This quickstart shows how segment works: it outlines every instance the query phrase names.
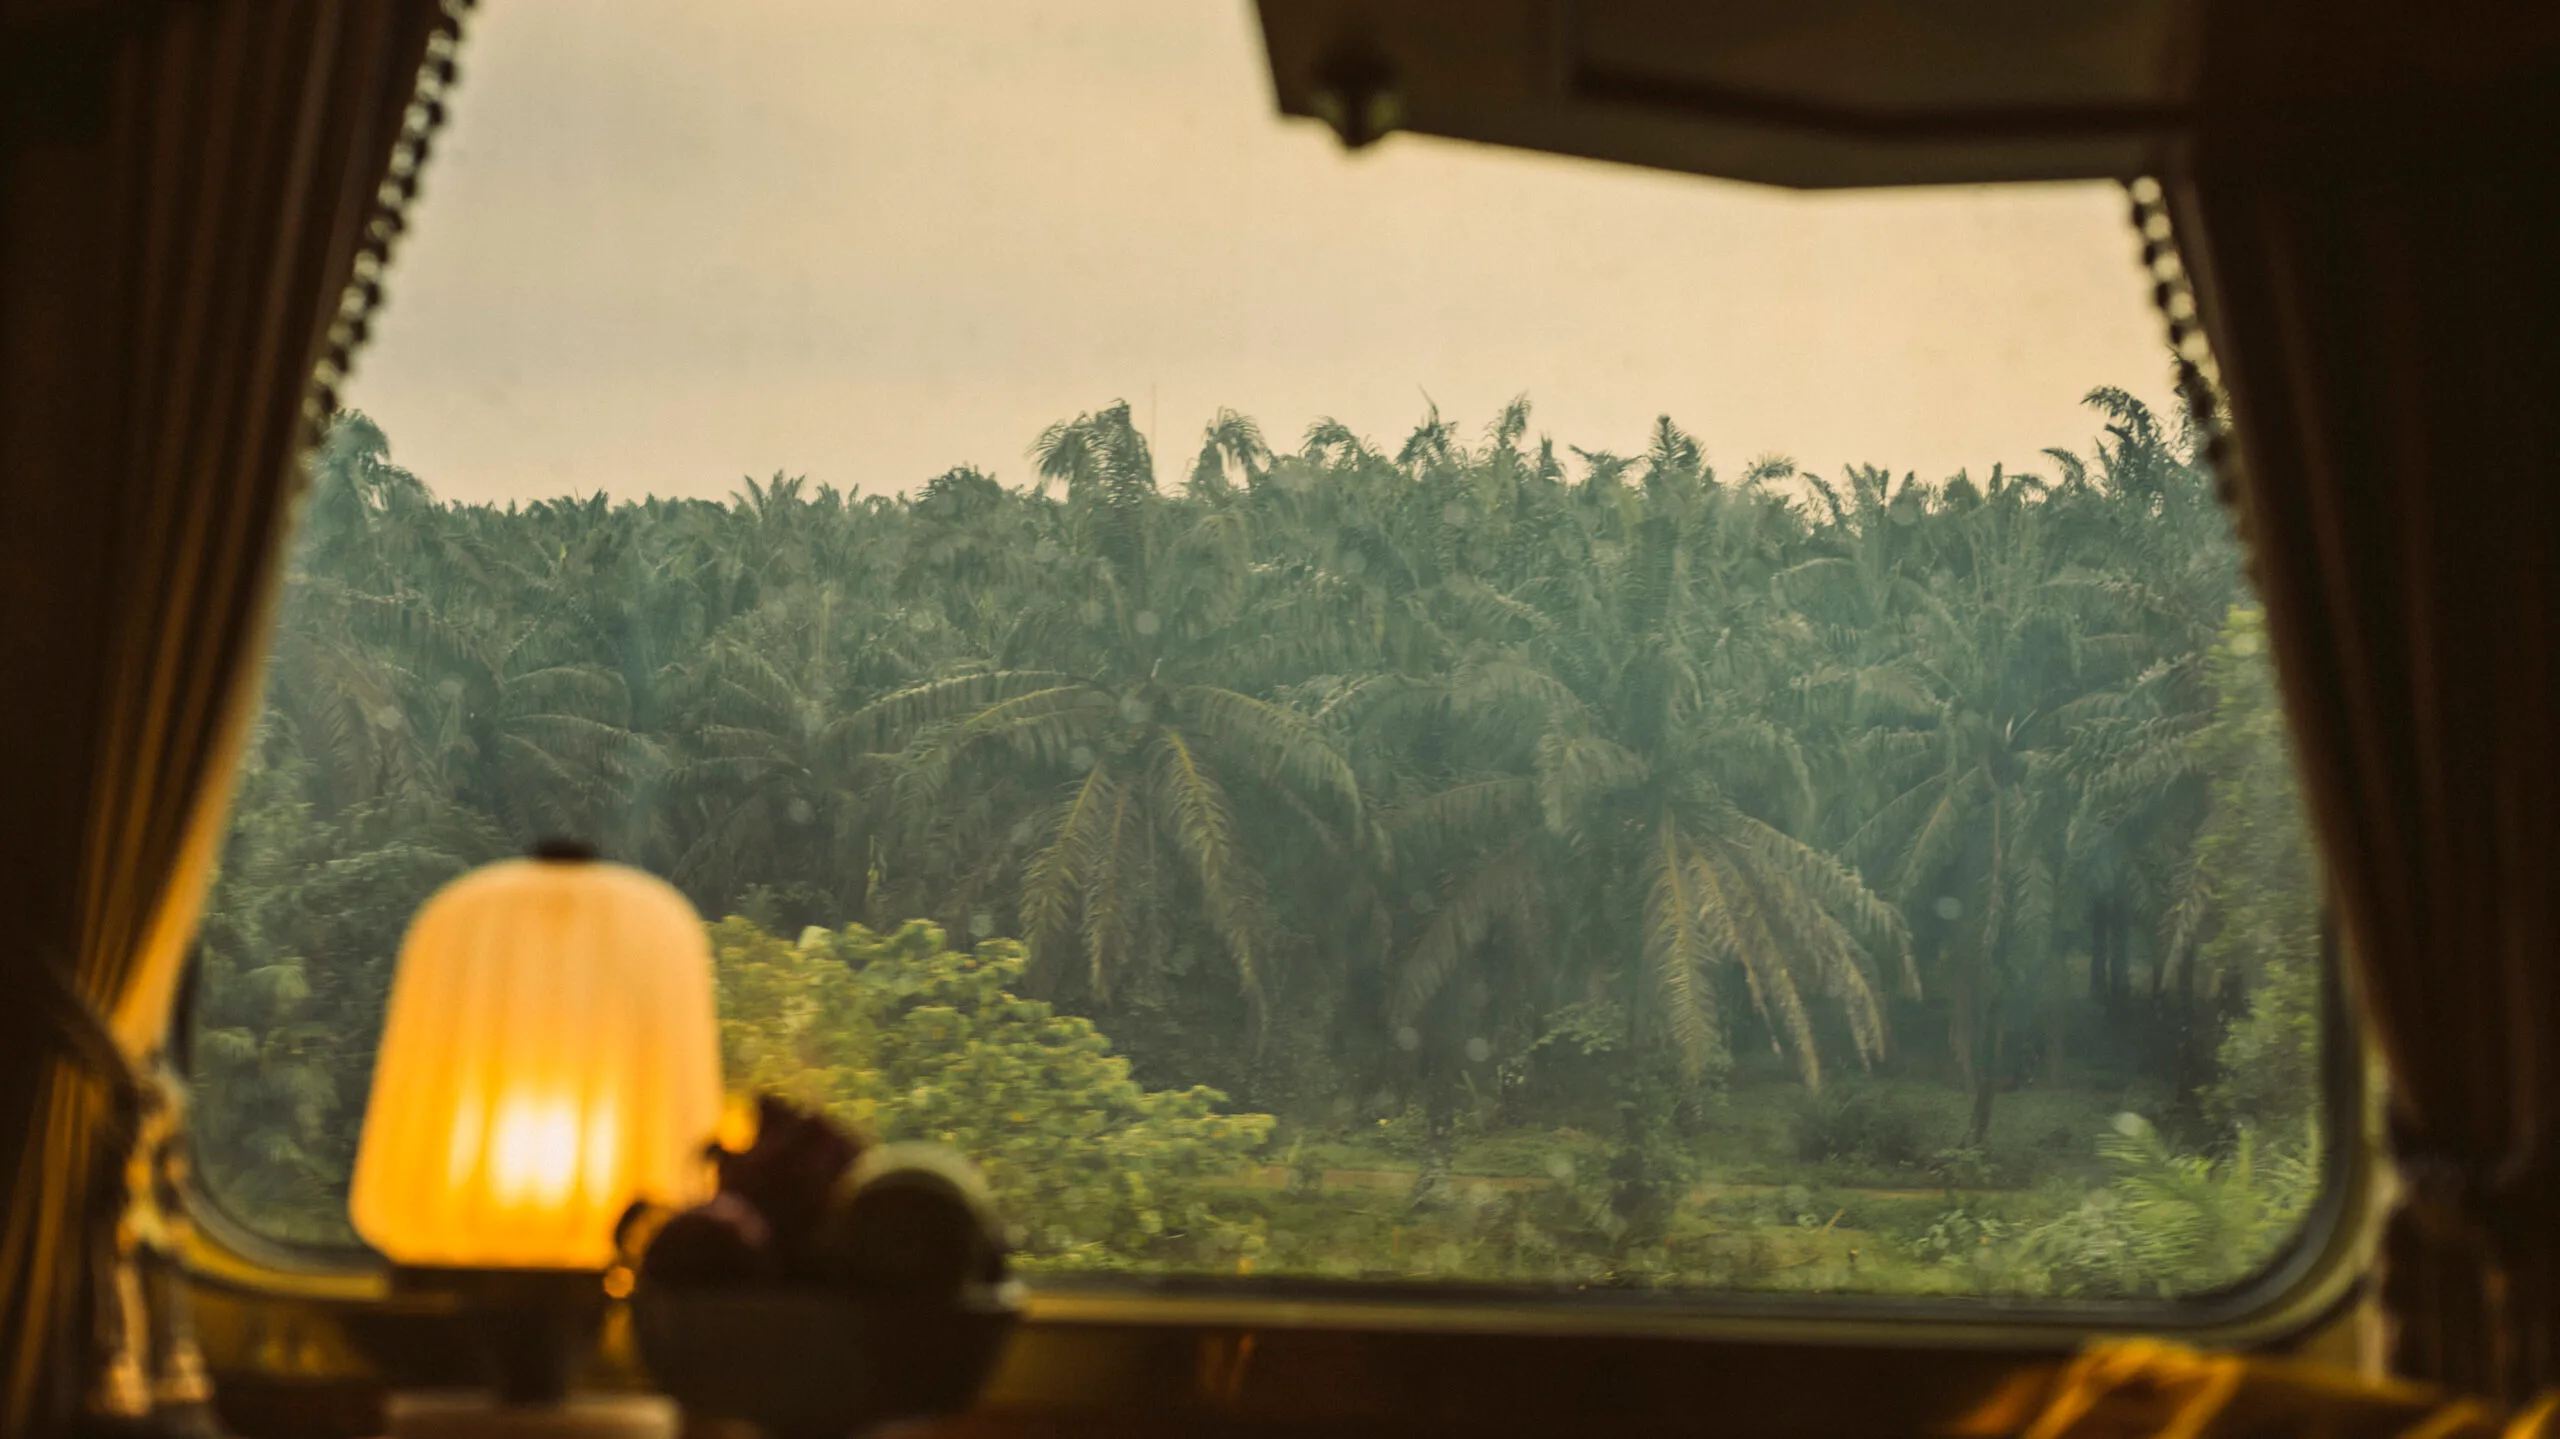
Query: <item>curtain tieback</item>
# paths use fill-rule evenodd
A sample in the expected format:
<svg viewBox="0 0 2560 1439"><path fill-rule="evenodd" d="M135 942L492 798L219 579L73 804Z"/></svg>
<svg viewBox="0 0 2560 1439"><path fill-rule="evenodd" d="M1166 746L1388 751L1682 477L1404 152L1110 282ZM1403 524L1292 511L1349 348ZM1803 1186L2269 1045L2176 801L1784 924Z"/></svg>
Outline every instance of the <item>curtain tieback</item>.
<svg viewBox="0 0 2560 1439"><path fill-rule="evenodd" d="M33 967L42 981L34 997L44 1010L58 1053L81 1067L107 1088L118 1114L131 1113L138 1119L147 1091L104 1019L82 994L73 978L60 963L41 963Z"/></svg>
<svg viewBox="0 0 2560 1439"><path fill-rule="evenodd" d="M124 1222L132 1198L129 1167L158 1093L130 1062L109 1026L60 963L40 963L32 967L44 982L35 989L57 1054L100 1084L108 1102L92 1136L80 1219L89 1298L85 1309L90 1342L82 1357L82 1377L92 1414L134 1416L149 1412L153 1402L142 1356L145 1322L135 1269L125 1257Z"/></svg>

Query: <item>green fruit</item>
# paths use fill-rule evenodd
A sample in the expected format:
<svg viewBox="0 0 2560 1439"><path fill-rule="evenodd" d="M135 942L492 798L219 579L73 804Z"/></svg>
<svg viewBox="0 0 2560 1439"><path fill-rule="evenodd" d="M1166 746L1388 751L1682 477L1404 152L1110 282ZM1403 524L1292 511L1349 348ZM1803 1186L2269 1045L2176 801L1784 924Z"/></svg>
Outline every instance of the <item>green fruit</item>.
<svg viewBox="0 0 2560 1439"><path fill-rule="evenodd" d="M1000 1282L1004 1268L1003 1243L983 1180L964 1157L935 1145L890 1145L867 1153L836 1191L824 1234L824 1266L829 1280L848 1293L923 1300L957 1298L967 1285Z"/></svg>

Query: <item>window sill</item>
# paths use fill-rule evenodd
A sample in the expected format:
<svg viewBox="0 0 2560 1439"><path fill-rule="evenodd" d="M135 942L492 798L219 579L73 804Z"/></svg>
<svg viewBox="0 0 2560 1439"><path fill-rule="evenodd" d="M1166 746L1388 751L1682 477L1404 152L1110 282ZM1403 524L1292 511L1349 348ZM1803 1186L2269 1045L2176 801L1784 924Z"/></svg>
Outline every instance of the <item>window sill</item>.
<svg viewBox="0 0 2560 1439"><path fill-rule="evenodd" d="M1538 1434L1697 1432L1703 1420L1727 1435L2002 1435L2017 1431L2069 1354L2093 1339L2148 1333L2199 1346L2276 1353L2331 1349L2365 1284L2384 1200L2358 1046L2340 1045L2331 1112L2367 1115L2367 1127L2340 1125L2327 1183L2298 1244L2255 1282L2225 1294L2156 1305L2023 1303L1785 1295L1552 1294L1442 1288L1367 1289L1286 1280L1053 1283L1028 1295L1024 1318L977 1408L920 1431L947 1435L1253 1432ZM260 1240L200 1202L189 1263L198 1332L226 1424L245 1439L347 1439L378 1431L384 1386L353 1334L392 1309L386 1273L360 1254L312 1255ZM585 1376L597 1388L647 1385L617 1311Z"/></svg>

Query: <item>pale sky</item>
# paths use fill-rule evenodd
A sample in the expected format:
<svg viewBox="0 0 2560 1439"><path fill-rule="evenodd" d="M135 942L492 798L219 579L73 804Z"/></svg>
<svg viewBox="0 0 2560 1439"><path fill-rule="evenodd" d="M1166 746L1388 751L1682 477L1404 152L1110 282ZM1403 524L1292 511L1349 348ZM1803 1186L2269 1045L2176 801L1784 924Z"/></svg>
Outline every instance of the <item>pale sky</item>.
<svg viewBox="0 0 2560 1439"><path fill-rule="evenodd" d="M1668 411L1728 470L1773 451L1825 472L1862 461L1925 474L2036 466L2046 445L2086 448L2097 427L2078 399L2091 385L2116 384L2167 406L2166 357L2118 190L2107 184L1815 196L1400 135L1354 156L1314 125L1277 118L1247 0L489 0L473 16L456 106L347 400L384 424L396 458L450 499L511 499L595 492L718 496L779 470L860 492L901 491L964 461L1022 483L1025 448L1045 424L1125 397L1154 432L1166 482L1186 474L1202 426L1222 404L1254 416L1281 449L1326 415L1392 448L1433 400L1471 436L1515 393L1533 400L1532 432L1591 449L1639 450L1653 416Z"/></svg>

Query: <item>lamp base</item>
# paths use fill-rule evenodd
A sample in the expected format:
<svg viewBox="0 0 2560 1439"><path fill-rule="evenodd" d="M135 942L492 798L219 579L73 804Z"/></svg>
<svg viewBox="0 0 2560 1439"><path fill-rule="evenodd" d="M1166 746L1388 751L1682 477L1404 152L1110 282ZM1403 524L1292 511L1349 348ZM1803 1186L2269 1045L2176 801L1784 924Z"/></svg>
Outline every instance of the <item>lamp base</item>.
<svg viewBox="0 0 2560 1439"><path fill-rule="evenodd" d="M496 1389L499 1399L522 1407L557 1402L569 1392L572 1378L590 1354L606 1303L600 1272L558 1270L496 1270L399 1266L392 1269L390 1303L349 1315L349 1335L396 1391L423 1392L470 1386Z"/></svg>
<svg viewBox="0 0 2560 1439"><path fill-rule="evenodd" d="M680 1429L679 1410L673 1401L658 1395L582 1395L551 1403L521 1404L503 1402L482 1391L402 1391L389 1395L386 1406L386 1439L676 1439Z"/></svg>

